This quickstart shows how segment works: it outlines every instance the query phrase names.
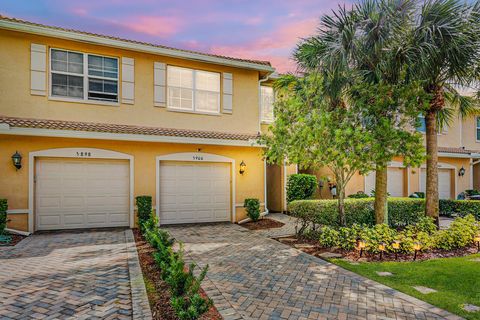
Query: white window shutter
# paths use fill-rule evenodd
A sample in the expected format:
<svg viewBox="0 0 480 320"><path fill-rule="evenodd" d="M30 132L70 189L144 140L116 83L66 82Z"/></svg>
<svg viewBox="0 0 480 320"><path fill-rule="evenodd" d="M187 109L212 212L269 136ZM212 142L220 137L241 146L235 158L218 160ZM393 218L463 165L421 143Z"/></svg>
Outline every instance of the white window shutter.
<svg viewBox="0 0 480 320"><path fill-rule="evenodd" d="M33 95L39 95L46 96L46 46L44 45L31 43L31 93Z"/></svg>
<svg viewBox="0 0 480 320"><path fill-rule="evenodd" d="M132 58L122 57L122 103L129 104L134 104L134 94L135 90L134 81L135 76L134 69L134 59Z"/></svg>
<svg viewBox="0 0 480 320"><path fill-rule="evenodd" d="M166 67L165 63L158 62L154 62L154 105L158 107L166 107Z"/></svg>
<svg viewBox="0 0 480 320"><path fill-rule="evenodd" d="M223 73L223 113L233 113L233 75L230 73Z"/></svg>

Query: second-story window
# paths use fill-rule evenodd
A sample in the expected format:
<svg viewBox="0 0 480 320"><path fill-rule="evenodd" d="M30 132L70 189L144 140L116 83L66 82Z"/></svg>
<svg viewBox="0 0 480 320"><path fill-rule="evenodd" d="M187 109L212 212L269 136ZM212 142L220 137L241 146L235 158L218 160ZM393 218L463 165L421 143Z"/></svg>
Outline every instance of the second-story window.
<svg viewBox="0 0 480 320"><path fill-rule="evenodd" d="M220 109L220 74L218 73L171 66L167 66L168 108L188 111L202 112L209 113L218 113Z"/></svg>
<svg viewBox="0 0 480 320"><path fill-rule="evenodd" d="M56 49L51 49L51 96L86 100L90 100L114 102L118 102L118 60L114 58Z"/></svg>
<svg viewBox="0 0 480 320"><path fill-rule="evenodd" d="M261 120L264 122L273 122L274 118L274 92L272 87L265 86L261 86Z"/></svg>
<svg viewBox="0 0 480 320"><path fill-rule="evenodd" d="M416 131L424 133L426 132L426 126L425 117L423 115L419 115L417 119L417 124Z"/></svg>
<svg viewBox="0 0 480 320"><path fill-rule="evenodd" d="M480 117L476 117L476 140L479 141L480 141Z"/></svg>

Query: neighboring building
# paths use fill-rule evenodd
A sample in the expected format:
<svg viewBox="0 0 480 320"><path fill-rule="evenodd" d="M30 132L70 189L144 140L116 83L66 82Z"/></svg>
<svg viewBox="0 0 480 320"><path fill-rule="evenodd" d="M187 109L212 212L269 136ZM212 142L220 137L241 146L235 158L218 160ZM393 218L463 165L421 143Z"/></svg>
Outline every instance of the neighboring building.
<svg viewBox="0 0 480 320"><path fill-rule="evenodd" d="M226 221L237 222L245 218L244 198L259 198L264 211L266 196L266 166L261 149L255 142L261 126L259 120L265 114L260 110L261 84L274 70L268 62L234 58L176 49L157 45L42 25L0 16L0 160L2 167L0 178L0 197L9 200L8 228L27 231L135 225L135 195L151 195L161 224ZM15 168L11 158L17 151L22 157L20 170ZM247 165L245 172L240 175L239 168L241 162Z"/></svg>

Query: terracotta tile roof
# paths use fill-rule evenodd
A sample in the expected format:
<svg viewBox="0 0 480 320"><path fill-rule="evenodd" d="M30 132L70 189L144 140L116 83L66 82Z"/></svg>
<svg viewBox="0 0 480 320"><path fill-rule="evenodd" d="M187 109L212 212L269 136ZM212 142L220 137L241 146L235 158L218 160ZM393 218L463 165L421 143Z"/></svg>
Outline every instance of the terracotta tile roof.
<svg viewBox="0 0 480 320"><path fill-rule="evenodd" d="M438 147L438 152L445 153L450 153L465 154L480 153L480 151L474 150L470 150L463 148L445 147Z"/></svg>
<svg viewBox="0 0 480 320"><path fill-rule="evenodd" d="M252 59L245 59L214 54L206 53L192 50L180 49L162 45L151 43L128 39L112 36L88 32L72 29L46 25L32 22L16 18L9 17L0 15L0 20L24 24L27 25L69 32L108 39L116 40L136 44L145 45L153 47L166 49L189 53L197 54L236 61L250 63L272 67L269 61L256 60Z"/></svg>
<svg viewBox="0 0 480 320"><path fill-rule="evenodd" d="M191 130L142 126L115 124L84 122L40 119L22 118L0 116L0 124L7 124L11 127L44 129L57 130L65 130L89 132L114 133L119 134L131 134L155 136L185 137L192 138L220 139L225 140L237 140L248 141L252 139L256 139L257 135L253 134L231 133L211 131Z"/></svg>

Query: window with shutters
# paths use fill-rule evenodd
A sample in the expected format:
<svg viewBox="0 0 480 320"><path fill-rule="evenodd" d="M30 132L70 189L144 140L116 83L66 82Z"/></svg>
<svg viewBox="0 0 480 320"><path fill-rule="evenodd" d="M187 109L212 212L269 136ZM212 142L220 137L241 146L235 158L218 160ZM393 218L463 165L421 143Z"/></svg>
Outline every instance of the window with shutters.
<svg viewBox="0 0 480 320"><path fill-rule="evenodd" d="M273 122L274 118L274 92L272 87L265 86L261 86L261 121L269 123L269 122Z"/></svg>
<svg viewBox="0 0 480 320"><path fill-rule="evenodd" d="M203 113L219 113L220 109L220 75L219 73L196 70L186 68L171 66L167 66L167 104L170 109L181 111L189 111Z"/></svg>
<svg viewBox="0 0 480 320"><path fill-rule="evenodd" d="M51 49L50 54L50 72L51 96L81 100L114 102L118 102L118 59L96 55L57 49Z"/></svg>

